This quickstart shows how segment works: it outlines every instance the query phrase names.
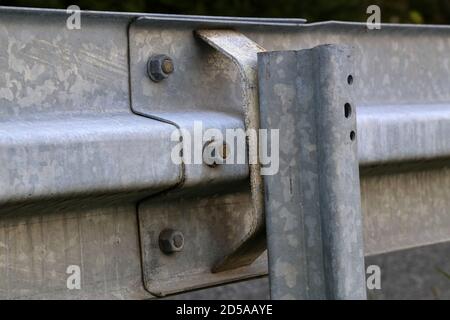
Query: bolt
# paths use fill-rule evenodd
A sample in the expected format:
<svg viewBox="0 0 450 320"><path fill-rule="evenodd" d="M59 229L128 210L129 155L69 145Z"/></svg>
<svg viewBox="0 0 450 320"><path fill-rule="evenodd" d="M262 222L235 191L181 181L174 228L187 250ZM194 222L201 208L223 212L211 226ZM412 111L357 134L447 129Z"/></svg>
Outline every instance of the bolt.
<svg viewBox="0 0 450 320"><path fill-rule="evenodd" d="M184 238L183 234L179 231L171 229L165 229L160 233L159 238L159 245L162 252L166 254L170 254L176 252L178 252L182 250L184 246Z"/></svg>
<svg viewBox="0 0 450 320"><path fill-rule="evenodd" d="M225 142L216 142L213 138L204 144L203 151L203 159L204 163L211 167L215 167L219 164L223 164L229 156L229 148Z"/></svg>
<svg viewBox="0 0 450 320"><path fill-rule="evenodd" d="M228 159L230 152L227 144L225 143L224 143L220 146L219 150L219 154L220 158L224 161L224 160Z"/></svg>
<svg viewBox="0 0 450 320"><path fill-rule="evenodd" d="M148 61L147 66L147 72L149 76L153 81L157 82L161 81L166 78L172 73L174 72L174 67L172 59L166 55L162 54L152 55Z"/></svg>
<svg viewBox="0 0 450 320"><path fill-rule="evenodd" d="M174 70L174 68L173 61L169 58L167 58L163 60L162 67L162 71L167 74L171 74Z"/></svg>

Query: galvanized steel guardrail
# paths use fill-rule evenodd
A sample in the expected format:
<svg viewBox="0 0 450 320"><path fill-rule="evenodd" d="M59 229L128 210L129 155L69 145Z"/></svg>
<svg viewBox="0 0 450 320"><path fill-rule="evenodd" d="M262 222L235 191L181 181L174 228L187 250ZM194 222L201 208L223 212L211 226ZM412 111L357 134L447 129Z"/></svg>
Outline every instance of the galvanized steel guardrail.
<svg viewBox="0 0 450 320"><path fill-rule="evenodd" d="M0 235L0 298L146 298L263 275L268 272L265 245L263 198L265 202L273 298L365 298L363 256L450 240L450 77L450 26L382 25L381 30L368 30L365 24L340 22L308 23L300 19L259 19L81 12L81 30L66 29L66 11L0 7L0 15ZM172 163L173 131L194 132L194 121L201 121L206 129L259 128L259 119L263 127L280 129L280 175L265 176L266 192L264 196L258 167L246 164L214 166ZM169 57L173 68L158 83L151 80L147 74L150 57ZM183 236L182 250L174 249L171 255L160 250L159 235L168 228ZM81 290L67 290L67 267L79 266L83 280Z"/></svg>

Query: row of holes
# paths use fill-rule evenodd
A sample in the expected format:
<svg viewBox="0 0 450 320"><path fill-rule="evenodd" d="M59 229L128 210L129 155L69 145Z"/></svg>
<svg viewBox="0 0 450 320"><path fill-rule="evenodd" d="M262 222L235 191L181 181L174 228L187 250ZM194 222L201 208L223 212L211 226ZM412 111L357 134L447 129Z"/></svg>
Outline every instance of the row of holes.
<svg viewBox="0 0 450 320"><path fill-rule="evenodd" d="M352 114L352 108L350 103L345 103L344 108L344 112L345 118L350 118ZM353 77L352 75L348 75L347 80L348 85L352 85L353 83ZM354 141L356 137L356 132L352 130L350 133L350 137L351 141Z"/></svg>

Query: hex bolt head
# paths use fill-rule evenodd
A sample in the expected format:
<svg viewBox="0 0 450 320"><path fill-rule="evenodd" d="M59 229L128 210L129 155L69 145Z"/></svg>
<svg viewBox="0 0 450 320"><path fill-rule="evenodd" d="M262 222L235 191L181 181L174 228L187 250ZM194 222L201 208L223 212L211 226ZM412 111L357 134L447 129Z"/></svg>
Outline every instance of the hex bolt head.
<svg viewBox="0 0 450 320"><path fill-rule="evenodd" d="M151 80L156 81L154 82L159 82L167 78L170 74L174 72L174 65L172 59L166 55L162 54L152 55L148 61L147 66L147 72Z"/></svg>
<svg viewBox="0 0 450 320"><path fill-rule="evenodd" d="M182 250L184 246L184 238L183 234L179 231L171 229L165 229L160 233L159 238L159 246L162 252L166 254L170 254L176 252L178 252Z"/></svg>
<svg viewBox="0 0 450 320"><path fill-rule="evenodd" d="M163 60L162 65L162 70L166 75L170 74L174 71L174 67L173 62L170 58L167 58Z"/></svg>

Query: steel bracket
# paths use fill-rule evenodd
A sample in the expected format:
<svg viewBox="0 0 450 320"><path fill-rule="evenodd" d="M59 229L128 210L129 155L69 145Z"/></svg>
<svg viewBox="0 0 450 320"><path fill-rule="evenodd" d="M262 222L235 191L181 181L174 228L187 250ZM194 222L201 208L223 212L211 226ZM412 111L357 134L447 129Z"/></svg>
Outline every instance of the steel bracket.
<svg viewBox="0 0 450 320"><path fill-rule="evenodd" d="M153 294L158 296L265 274L267 270L267 259L263 254L266 249L262 183L258 165L239 164L210 167L206 165L189 163L183 151L182 178L176 188L142 201L138 206L138 214L144 282L146 289ZM193 122L202 121L204 129L215 128L222 130L238 128L245 129L259 129L259 117L257 83L257 53L265 50L240 33L230 30L200 30L194 22L195 38L187 28L179 29L174 25L171 39L165 38L167 28L159 30L152 22L145 19L138 19L129 27L130 82L132 109L137 114L173 125L174 130L179 130L184 142L194 131ZM174 61L174 73L161 81L156 83L147 78L145 72L147 58L156 54L165 54ZM158 241L159 233L168 228L180 231L185 238L183 251L168 254L161 252ZM251 136L247 142L248 157L258 154L257 143ZM226 90L215 91L216 81L229 86ZM205 88L210 91L205 96ZM198 96L206 97L199 101Z"/></svg>

